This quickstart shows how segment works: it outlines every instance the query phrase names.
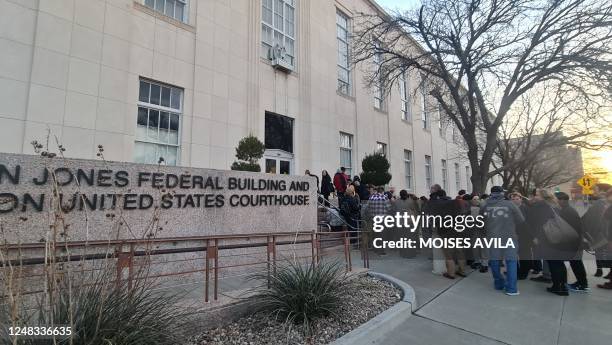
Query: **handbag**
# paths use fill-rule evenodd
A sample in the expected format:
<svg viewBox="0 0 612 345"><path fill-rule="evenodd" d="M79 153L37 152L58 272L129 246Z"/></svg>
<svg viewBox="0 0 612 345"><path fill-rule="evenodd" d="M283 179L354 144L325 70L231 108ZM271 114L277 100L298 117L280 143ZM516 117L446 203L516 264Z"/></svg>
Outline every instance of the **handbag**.
<svg viewBox="0 0 612 345"><path fill-rule="evenodd" d="M543 231L548 241L553 244L562 244L575 242L579 241L579 236L575 229L568 223L564 219L559 216L557 212L553 208L554 217L550 218L543 226Z"/></svg>

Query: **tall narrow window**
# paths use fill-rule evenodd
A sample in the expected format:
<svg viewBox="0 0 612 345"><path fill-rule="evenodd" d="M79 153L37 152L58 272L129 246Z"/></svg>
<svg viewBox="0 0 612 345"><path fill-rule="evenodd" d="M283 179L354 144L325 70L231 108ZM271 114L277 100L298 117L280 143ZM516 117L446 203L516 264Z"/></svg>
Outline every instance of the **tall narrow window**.
<svg viewBox="0 0 612 345"><path fill-rule="evenodd" d="M349 55L349 22L348 17L343 13L337 10L337 32L338 54L338 91L346 95L350 95L351 89L351 79Z"/></svg>
<svg viewBox="0 0 612 345"><path fill-rule="evenodd" d="M383 60L382 59L382 54L378 51L373 55L375 70L378 75L378 80L374 81L373 90L373 94L374 98L373 99L375 109L383 110L384 106L384 98L382 77L380 73ZM380 48L380 42L375 42L376 51Z"/></svg>
<svg viewBox="0 0 612 345"><path fill-rule="evenodd" d="M426 88L424 84L423 84L420 89L421 116L423 129L428 129L429 127L429 115L427 111L426 98Z"/></svg>
<svg viewBox="0 0 612 345"><path fill-rule="evenodd" d="M145 6L153 9L158 12L175 19L184 22L186 21L185 11L186 7L186 0L145 0L144 2Z"/></svg>
<svg viewBox="0 0 612 345"><path fill-rule="evenodd" d="M458 163L456 163L454 164L455 172L455 181L456 189L457 193L460 189L461 190L460 171L460 167Z"/></svg>
<svg viewBox="0 0 612 345"><path fill-rule="evenodd" d="M387 154L387 146L386 144L381 142L377 142L376 145L376 153L378 153L382 154L386 156Z"/></svg>
<svg viewBox="0 0 612 345"><path fill-rule="evenodd" d="M408 190L412 190L412 151L408 150L404 150L404 157L405 173L405 177L406 189Z"/></svg>
<svg viewBox="0 0 612 345"><path fill-rule="evenodd" d="M432 184L432 175L431 156L427 155L425 155L425 178L426 188L428 191Z"/></svg>
<svg viewBox="0 0 612 345"><path fill-rule="evenodd" d="M179 136L180 118L182 111L183 90L175 87L146 80L140 80L136 135L134 154L134 161L140 163L157 164L162 157L166 165L177 165L179 152Z"/></svg>
<svg viewBox="0 0 612 345"><path fill-rule="evenodd" d="M465 170L466 186L466 190L468 191L472 190L471 183L471 177L470 168L469 166L465 166Z"/></svg>
<svg viewBox="0 0 612 345"><path fill-rule="evenodd" d="M340 132L340 165L346 168L346 172L350 177L352 173L352 148L353 136L346 133Z"/></svg>
<svg viewBox="0 0 612 345"><path fill-rule="evenodd" d="M401 105L402 119L407 121L411 121L411 117L409 101L408 88L408 84L407 79L406 72L402 72L398 79Z"/></svg>
<svg viewBox="0 0 612 345"><path fill-rule="evenodd" d="M452 139L454 143L458 143L459 141L459 132L456 126L457 125L453 125L452 130Z"/></svg>
<svg viewBox="0 0 612 345"><path fill-rule="evenodd" d="M280 55L290 66L295 66L295 0L262 0L262 56L266 58L271 58L271 49L277 46L285 53Z"/></svg>
<svg viewBox="0 0 612 345"><path fill-rule="evenodd" d="M442 185L444 190L447 190L448 186L447 184L448 180L448 172L447 161L444 159L441 160L442 176Z"/></svg>

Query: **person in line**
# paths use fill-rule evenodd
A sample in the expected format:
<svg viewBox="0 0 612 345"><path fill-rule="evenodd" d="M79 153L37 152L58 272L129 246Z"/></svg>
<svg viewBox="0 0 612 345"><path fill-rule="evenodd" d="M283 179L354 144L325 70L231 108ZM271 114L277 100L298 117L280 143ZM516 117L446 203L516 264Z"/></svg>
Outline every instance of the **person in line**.
<svg viewBox="0 0 612 345"><path fill-rule="evenodd" d="M516 230L518 238L519 248L518 254L519 258L517 278L519 280L524 280L528 277L530 270L535 268L533 257L533 241L534 237L526 221L527 215L527 208L526 199L520 192L514 192L510 194L510 199L518 208L525 219L524 221L517 224L516 226Z"/></svg>
<svg viewBox="0 0 612 345"><path fill-rule="evenodd" d="M424 211L426 215L440 216L443 218L448 215L454 217L458 216L460 212L460 207L457 201L447 196L445 191L437 184L432 186L430 190L432 193ZM446 270L442 275L449 279L455 279L456 276L465 277L465 269L466 263L463 248L452 248L446 247L442 249L444 255ZM451 227L446 227L442 224L436 224L435 230L440 238L461 238L465 236L465 231L459 232Z"/></svg>
<svg viewBox="0 0 612 345"><path fill-rule="evenodd" d="M320 193L319 184L319 179L317 175L311 174L310 170L306 169L308 170L305 170L305 175L307 176L314 177L316 181L316 183L317 193Z"/></svg>
<svg viewBox="0 0 612 345"><path fill-rule="evenodd" d="M344 171L346 171L345 167L341 167L336 173L334 176L333 180L333 184L335 188L339 203L340 203L340 200L344 194L348 185L348 178Z"/></svg>
<svg viewBox="0 0 612 345"><path fill-rule="evenodd" d="M332 183L331 177L326 170L322 170L321 187L321 193L323 196L325 200L325 206L330 206L329 199L330 193L331 195L334 191L334 187Z"/></svg>
<svg viewBox="0 0 612 345"><path fill-rule="evenodd" d="M560 192L555 194L560 207L559 215L563 219L570 225L571 225L579 236L578 240L568 244L566 249L575 253L569 260L570 266L577 280L576 282L568 285L568 290L575 292L588 292L589 289L586 270L582 260L583 252L583 235L581 223L581 219L578 213L569 203L569 195L563 192Z"/></svg>
<svg viewBox="0 0 612 345"><path fill-rule="evenodd" d="M596 263L596 270L595 277L603 277L607 279L612 279L612 268L606 276L604 276L604 264L608 256L608 252L606 247L607 241L607 226L604 215L610 204L607 199L606 193L609 189L609 185L596 185L593 197L593 201L591 205L582 217L581 222L585 238L591 248L595 251Z"/></svg>
<svg viewBox="0 0 612 345"><path fill-rule="evenodd" d="M370 195L369 188L369 186L365 183L363 183L358 175L355 175L353 179L353 184L355 185L356 191L359 197L361 202L363 202L367 201Z"/></svg>
<svg viewBox="0 0 612 345"><path fill-rule="evenodd" d="M367 209L367 217L369 224L368 228L371 229L373 228L373 218L376 216L384 216L388 215L391 209L391 205L389 201L384 193L384 187L380 186L376 188L375 193L372 193L368 200ZM372 241L377 238L381 238L382 240L386 240L387 235L388 231L384 229L382 232L378 232L370 231L373 235ZM375 249L376 252L380 255L386 255L385 248Z"/></svg>
<svg viewBox="0 0 612 345"><path fill-rule="evenodd" d="M560 212L560 208L556 199L551 193L544 189L536 189L531 206L528 210L528 224L533 230L535 235L534 242L538 249L539 256L544 259L549 268L552 282L552 286L547 288L548 292L561 296L568 296L567 279L567 271L564 261L570 259L575 253L569 251L562 245L552 243L548 240L544 231L544 225L551 219L555 217Z"/></svg>
<svg viewBox="0 0 612 345"><path fill-rule="evenodd" d="M356 194L355 189L353 185L349 185L346 190L345 197L341 199L340 208L340 212L346 221L350 228L347 230L350 232L351 242L354 242L354 239L356 239L359 224L361 206L359 198Z"/></svg>
<svg viewBox="0 0 612 345"><path fill-rule="evenodd" d="M607 256L602 258L601 263L602 268L609 268L611 272L606 277L609 281L603 284L598 284L597 287L603 289L612 290L612 258L610 258L610 253L612 253L612 206L608 206L603 215L603 223L606 224L607 239L607 243L605 247L605 252ZM606 194L606 198L608 205L612 205L612 188Z"/></svg>
<svg viewBox="0 0 612 345"><path fill-rule="evenodd" d="M471 248L474 262L470 267L475 270L479 270L480 273L484 273L488 272L488 248ZM480 213L480 199L476 196L472 197L471 195L465 194L464 197L469 204L470 206L470 215L474 217L478 216ZM466 230L470 232L471 243L475 242L477 238L482 238L486 237L486 233L484 229L480 229L474 226L473 228Z"/></svg>
<svg viewBox="0 0 612 345"><path fill-rule="evenodd" d="M485 216L485 223L486 235L488 239L499 238L502 243L506 243L511 238L515 247L510 246L507 248L489 248L489 266L491 270L494 282L494 288L497 290L504 290L505 294L511 296L519 295L517 284L518 238L516 232L516 225L525 221L523 214L515 204L510 201L505 199L504 191L501 186L495 186L490 189L491 194L486 201L481 207L481 214ZM506 273L505 278L501 272L501 260L505 261Z"/></svg>
<svg viewBox="0 0 612 345"><path fill-rule="evenodd" d="M547 261L543 259L543 245L536 240L535 234L537 229L532 226L533 221L538 218L537 212L533 212L533 207L534 203L538 203L543 200L536 196L538 190L533 189L531 196L527 203L528 206L527 211L527 225L532 233L533 238L532 245L532 250L534 259L533 264L533 268L531 271L535 276L530 278L531 281L546 283L552 283L550 269Z"/></svg>
<svg viewBox="0 0 612 345"><path fill-rule="evenodd" d="M388 200L392 201L396 199L395 193L395 189L394 187L390 187L388 191L385 192L386 197L387 195Z"/></svg>
<svg viewBox="0 0 612 345"><path fill-rule="evenodd" d="M418 207L416 202L406 190L401 190L398 199L392 201L392 216L398 213L402 214L406 214L410 216L414 216L418 215ZM393 230L393 240L399 240L402 238L406 238L418 241L419 235L418 229L413 229L399 228ZM400 257L414 257L416 254L416 250L412 248L399 249Z"/></svg>

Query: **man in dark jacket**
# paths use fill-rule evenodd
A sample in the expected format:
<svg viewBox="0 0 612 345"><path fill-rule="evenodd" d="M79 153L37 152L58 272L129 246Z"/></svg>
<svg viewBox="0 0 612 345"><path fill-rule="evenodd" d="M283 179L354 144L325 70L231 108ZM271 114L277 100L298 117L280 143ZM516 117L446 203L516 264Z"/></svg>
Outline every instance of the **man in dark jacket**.
<svg viewBox="0 0 612 345"><path fill-rule="evenodd" d="M429 200L423 210L425 214L442 217L449 216L455 217L460 214L460 207L457 201L447 196L445 191L438 185L431 186L432 193ZM455 279L455 275L465 277L465 268L466 262L464 252L462 248L443 248L447 272L444 273L443 276L450 279ZM464 232L458 232L453 228L447 228L440 224L436 229L440 238L459 238L467 236ZM457 259L458 267L454 264ZM435 229L429 229L432 231Z"/></svg>
<svg viewBox="0 0 612 345"><path fill-rule="evenodd" d="M583 235L581 223L581 219L577 211L573 207L569 205L569 196L564 192L556 193L556 197L561 208L558 216L562 218L575 229L579 236L579 240L574 243L569 244L568 249L576 253L573 259L569 260L571 268L577 280L577 282L568 285L569 291L580 292L586 292L589 290L586 271L582 259L583 247L582 245Z"/></svg>

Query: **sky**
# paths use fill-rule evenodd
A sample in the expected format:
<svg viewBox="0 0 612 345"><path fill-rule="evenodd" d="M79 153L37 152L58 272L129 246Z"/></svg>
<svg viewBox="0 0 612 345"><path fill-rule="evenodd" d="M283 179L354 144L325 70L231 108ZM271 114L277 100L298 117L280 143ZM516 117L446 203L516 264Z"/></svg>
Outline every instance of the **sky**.
<svg viewBox="0 0 612 345"><path fill-rule="evenodd" d="M415 4L419 3L419 0L375 0L378 4L382 6L383 8L393 10L397 9L404 10L414 7Z"/></svg>

